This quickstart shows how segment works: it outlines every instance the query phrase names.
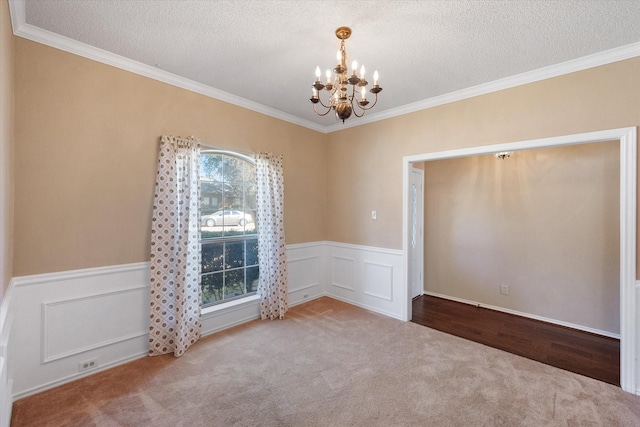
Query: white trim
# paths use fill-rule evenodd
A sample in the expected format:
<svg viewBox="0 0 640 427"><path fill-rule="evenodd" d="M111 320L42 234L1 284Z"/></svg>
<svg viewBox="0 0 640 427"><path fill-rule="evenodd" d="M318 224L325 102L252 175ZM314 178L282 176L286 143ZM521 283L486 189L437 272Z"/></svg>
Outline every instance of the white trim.
<svg viewBox="0 0 640 427"><path fill-rule="evenodd" d="M425 291L424 295L431 296L462 303L505 313L553 324L607 337L615 339L620 339L620 335L610 332L588 327L546 317L501 307L482 303L475 301L437 293L435 292Z"/></svg>
<svg viewBox="0 0 640 427"><path fill-rule="evenodd" d="M112 66L244 108L322 133L330 133L387 119L466 99L592 68L640 56L640 42L634 43L534 70L515 75L386 110L343 123L337 122L330 125L322 125L203 84L133 60L26 23L25 0L9 0L9 4L13 33L18 36Z"/></svg>
<svg viewBox="0 0 640 427"><path fill-rule="evenodd" d="M403 304L403 320L408 321L411 317L411 292L408 277L410 259L408 255L409 234L408 225L410 220L409 199L409 175L412 162L428 161L492 153L502 151L514 151L541 147L562 146L618 140L620 144L620 331L621 349L620 353L621 379L621 388L625 391L632 393L636 392L637 336L638 331L637 318L636 265L636 207L637 131L635 127L628 127L594 132L484 146L408 156L403 157L403 266L405 297L405 304Z"/></svg>
<svg viewBox="0 0 640 427"><path fill-rule="evenodd" d="M0 337L4 333L4 329L7 325L9 320L9 307L12 291L15 286L15 279L13 278L9 280L9 284L6 290L0 303ZM5 354L2 349L0 347L0 355Z"/></svg>
<svg viewBox="0 0 640 427"><path fill-rule="evenodd" d="M399 314L363 303L350 299L344 298L334 294L329 293L326 295L330 298L338 300L367 310L376 313L392 318L399 320L403 320Z"/></svg>
<svg viewBox="0 0 640 427"><path fill-rule="evenodd" d="M638 373L637 366L638 360L637 335L639 331L638 326L638 300L636 286L636 254L637 242L636 230L637 208L637 128L628 128L628 132L620 136L620 329L621 341L620 350L621 358L620 362L621 368L620 380L622 389L631 392L638 388L637 377Z"/></svg>
<svg viewBox="0 0 640 427"><path fill-rule="evenodd" d="M11 418L13 398L12 400L13 390L13 375L9 358L9 344L12 334L13 315L10 311L10 300L15 281L11 279L0 304L0 427L9 427Z"/></svg>
<svg viewBox="0 0 640 427"><path fill-rule="evenodd" d="M139 353L116 360L108 363L102 364L97 368L79 374L75 373L56 380L50 381L15 394L13 396L14 401L45 391L90 375L110 369L114 367L122 365L141 358L148 357L148 352L144 351Z"/></svg>
<svg viewBox="0 0 640 427"><path fill-rule="evenodd" d="M207 307L201 309L201 317L212 315L217 311L221 311L232 312L239 309L243 304L248 304L252 302L260 299L260 296L256 294L250 296L242 298L235 299L231 301L226 302Z"/></svg>
<svg viewBox="0 0 640 427"><path fill-rule="evenodd" d="M292 263L304 261L313 260L317 260L320 258L316 255L312 256L309 256L292 259L288 258L287 261L287 263L291 264ZM287 249L289 249L288 246Z"/></svg>
<svg viewBox="0 0 640 427"><path fill-rule="evenodd" d="M312 248L319 247L323 247L332 242L322 241L317 241L313 242L303 243L291 244L287 244L286 247L287 251L299 249Z"/></svg>
<svg viewBox="0 0 640 427"><path fill-rule="evenodd" d="M100 276L112 274L123 273L134 271L148 271L150 268L150 262L136 263L81 269L58 272L40 274L14 277L15 286L18 287L43 284L44 283L58 281L66 281L76 279L83 279L92 276Z"/></svg>
<svg viewBox="0 0 640 427"><path fill-rule="evenodd" d="M202 337L208 336L227 329L255 320L260 318L259 311L260 302L259 299L253 299L248 298L240 300L244 303L230 307L228 307L224 310L210 311L205 314L202 314L200 319L203 326L206 321L223 316L227 316L232 313L254 308L258 310L258 314L251 314L251 315L234 318L234 320L230 322L222 322L216 325L215 327L206 329L203 327L201 334Z"/></svg>
<svg viewBox="0 0 640 427"><path fill-rule="evenodd" d="M415 220L420 223L420 235L416 237L416 249L409 245L409 255L411 258L410 271L407 273L410 274L409 280L412 284L412 297L416 295L413 294L413 282L414 272L412 268L417 255L418 263L417 268L421 284L419 289L424 289L424 204L425 194L424 190L425 182L425 172L423 169L413 168L412 166L408 185L411 187L414 183L413 175L417 173L420 177L420 192L419 201L415 207L412 206L412 210L415 209L416 216ZM413 235L413 216L410 227Z"/></svg>
<svg viewBox="0 0 640 427"><path fill-rule="evenodd" d="M314 283L300 287L289 289L288 288L288 293L303 291L309 289L320 286L320 284L321 283L317 282L315 283Z"/></svg>
<svg viewBox="0 0 640 427"><path fill-rule="evenodd" d="M363 251L373 252L391 255L396 255L401 256L403 253L401 249L390 249L378 247L365 246L361 245L343 243L337 242L329 241L324 243L328 245L326 246L331 246L349 249Z"/></svg>

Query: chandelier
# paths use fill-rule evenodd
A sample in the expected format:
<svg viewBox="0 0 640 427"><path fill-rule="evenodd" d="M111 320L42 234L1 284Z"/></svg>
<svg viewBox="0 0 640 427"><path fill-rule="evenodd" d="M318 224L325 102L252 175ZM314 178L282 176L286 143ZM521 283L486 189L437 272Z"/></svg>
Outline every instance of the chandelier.
<svg viewBox="0 0 640 427"><path fill-rule="evenodd" d="M373 76L373 87L368 91L375 96L372 104L366 97L366 88L368 84L365 78L365 69L363 64L358 75L357 68L357 62L353 61L350 77L346 66L347 58L345 46L345 40L351 36L351 29L347 27L339 27L335 32L337 38L341 40L339 50L336 56L338 63L333 70L333 76L330 70L326 70L326 83L324 84L320 81L321 72L319 66L315 70L316 79L312 87L312 95L309 100L313 105L314 112L320 116L324 116L333 110L337 120L342 120L343 124L352 114L358 117L362 117L366 111L374 107L377 102L377 94L383 90L378 84L378 74L376 70ZM326 103L321 100L320 93L323 89L329 93L329 97ZM318 112L318 104L325 108Z"/></svg>

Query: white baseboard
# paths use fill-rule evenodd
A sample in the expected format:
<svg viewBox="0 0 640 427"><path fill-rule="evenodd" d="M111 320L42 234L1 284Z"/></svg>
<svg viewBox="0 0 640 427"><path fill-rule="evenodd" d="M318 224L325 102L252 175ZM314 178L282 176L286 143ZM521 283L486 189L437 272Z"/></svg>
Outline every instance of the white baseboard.
<svg viewBox="0 0 640 427"><path fill-rule="evenodd" d="M68 375L46 383L40 384L38 386L13 394L13 401L15 401L62 385L115 367L121 365L128 363L141 358L148 357L148 350L140 353L131 355L108 363L102 363L98 368L82 373Z"/></svg>
<svg viewBox="0 0 640 427"><path fill-rule="evenodd" d="M377 307L365 304L349 299L345 298L332 294L327 294L326 296L361 308L376 313L399 320L403 320L401 315L396 313L390 312L380 309Z"/></svg>
<svg viewBox="0 0 640 427"><path fill-rule="evenodd" d="M613 333L575 324L545 317L496 306L491 305L469 300L432 292L425 291L424 294L445 299L489 309L510 314L554 324L578 330L616 339L620 339L620 335Z"/></svg>

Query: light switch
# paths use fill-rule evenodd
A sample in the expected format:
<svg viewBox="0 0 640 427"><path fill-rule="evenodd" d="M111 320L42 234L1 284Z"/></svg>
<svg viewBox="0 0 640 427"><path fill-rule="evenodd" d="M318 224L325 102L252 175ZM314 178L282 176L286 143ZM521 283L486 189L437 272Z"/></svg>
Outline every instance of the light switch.
<svg viewBox="0 0 640 427"><path fill-rule="evenodd" d="M376 220L377 218L377 212L376 210L372 210L371 214L371 218L372 220Z"/></svg>

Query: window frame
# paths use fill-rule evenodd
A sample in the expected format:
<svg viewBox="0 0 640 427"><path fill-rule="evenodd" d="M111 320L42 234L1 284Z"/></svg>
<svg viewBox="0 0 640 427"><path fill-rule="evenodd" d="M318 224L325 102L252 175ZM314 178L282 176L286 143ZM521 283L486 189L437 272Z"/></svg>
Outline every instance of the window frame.
<svg viewBox="0 0 640 427"><path fill-rule="evenodd" d="M202 253L205 245L215 243L222 244L222 251L223 255L222 268L219 270L204 272L204 260L201 261L200 281L201 293L203 276L213 276L213 274L221 274L223 279L222 286L222 299L211 303L204 304L201 296L200 307L202 312L211 312L222 308L257 300L259 297L257 290L228 298L224 298L225 278L227 272L242 270L244 271L244 280L245 292L247 289L247 270L257 268L259 276L259 265L256 252L256 264L247 265L247 243L253 240L257 240L258 235L257 231L248 234L245 228L244 234L237 234L225 235L218 237L202 237L202 232L201 230L200 246ZM200 155L211 154L226 156L243 161L255 168L255 161L253 157L243 153L235 151L215 148L207 146L202 146L200 150ZM240 267L228 267L224 256L226 252L226 244L236 242L243 242L243 265ZM222 206L215 211L240 211L239 207L226 207ZM202 217L203 197L201 194L200 209L200 213ZM254 225L257 218L254 212ZM200 183L204 182L200 176ZM243 200L245 196L243 193Z"/></svg>

